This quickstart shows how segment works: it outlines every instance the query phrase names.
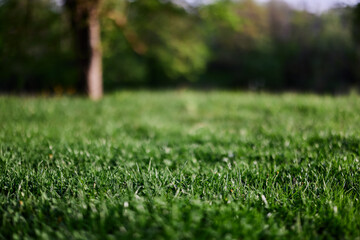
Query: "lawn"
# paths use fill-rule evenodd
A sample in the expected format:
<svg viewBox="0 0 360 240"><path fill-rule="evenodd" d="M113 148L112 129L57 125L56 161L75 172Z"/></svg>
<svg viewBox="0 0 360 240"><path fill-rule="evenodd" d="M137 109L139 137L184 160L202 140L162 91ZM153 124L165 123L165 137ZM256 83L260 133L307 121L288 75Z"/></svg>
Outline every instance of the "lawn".
<svg viewBox="0 0 360 240"><path fill-rule="evenodd" d="M203 92L181 91L151 92L147 91L131 92L112 93L97 103L78 97L63 97L49 98L0 96L0 239L228 239L312 239L317 238L360 239L360 99L358 95L338 97L292 94L277 95L234 92Z"/></svg>

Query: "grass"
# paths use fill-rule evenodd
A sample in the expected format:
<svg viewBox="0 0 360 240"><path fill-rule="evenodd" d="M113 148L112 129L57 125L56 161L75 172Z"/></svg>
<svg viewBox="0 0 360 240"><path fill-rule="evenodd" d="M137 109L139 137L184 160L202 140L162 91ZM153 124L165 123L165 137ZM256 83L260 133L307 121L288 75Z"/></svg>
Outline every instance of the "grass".
<svg viewBox="0 0 360 240"><path fill-rule="evenodd" d="M337 97L288 94L278 95L226 92L146 92L122 92L106 96L100 103L81 98L25 98L6 96L0 98L0 239L237 239L360 239L360 96Z"/></svg>

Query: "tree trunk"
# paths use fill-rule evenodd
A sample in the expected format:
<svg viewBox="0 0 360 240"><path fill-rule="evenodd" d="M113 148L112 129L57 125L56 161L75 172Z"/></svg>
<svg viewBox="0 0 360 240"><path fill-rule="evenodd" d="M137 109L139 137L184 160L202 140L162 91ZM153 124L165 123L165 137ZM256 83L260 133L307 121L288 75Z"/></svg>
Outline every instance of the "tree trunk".
<svg viewBox="0 0 360 240"><path fill-rule="evenodd" d="M73 29L74 38L80 73L80 78L78 82L78 89L86 91L90 98L94 100L100 99L103 95L102 70L102 55L99 16L99 10L100 0L66 0L65 5L67 8L70 16L72 31Z"/></svg>
<svg viewBox="0 0 360 240"><path fill-rule="evenodd" d="M90 9L89 21L90 53L90 61L87 73L87 88L90 98L96 100L101 98L103 94L102 75L102 57L101 42L100 31L99 14L97 8Z"/></svg>

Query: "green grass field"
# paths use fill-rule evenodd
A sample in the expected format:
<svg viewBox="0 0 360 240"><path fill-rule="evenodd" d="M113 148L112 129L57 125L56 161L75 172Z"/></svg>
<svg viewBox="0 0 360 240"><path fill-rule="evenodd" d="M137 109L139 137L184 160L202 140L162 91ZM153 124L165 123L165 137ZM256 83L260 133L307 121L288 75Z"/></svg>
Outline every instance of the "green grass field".
<svg viewBox="0 0 360 240"><path fill-rule="evenodd" d="M121 92L106 96L101 102L95 102L82 98L42 98L1 96L0 104L0 239L207 239L360 239L360 97L356 95L341 97L287 94L279 95L227 92L144 92Z"/></svg>

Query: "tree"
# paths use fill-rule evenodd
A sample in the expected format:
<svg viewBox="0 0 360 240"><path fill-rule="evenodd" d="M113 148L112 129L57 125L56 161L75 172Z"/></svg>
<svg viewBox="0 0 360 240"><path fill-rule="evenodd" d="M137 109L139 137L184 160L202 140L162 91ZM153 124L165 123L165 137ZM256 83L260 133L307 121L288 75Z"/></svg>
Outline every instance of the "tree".
<svg viewBox="0 0 360 240"><path fill-rule="evenodd" d="M81 74L78 88L87 91L90 98L96 100L101 98L103 94L102 65L102 56L100 30L99 13L101 0L65 0L65 6L69 13L71 25L74 37L74 40L77 52L79 68L80 68Z"/></svg>
<svg viewBox="0 0 360 240"><path fill-rule="evenodd" d="M0 0L0 23L6 23L0 25L0 91L21 92L37 92L48 93L54 91L56 88L71 94L74 92L74 84L77 78L77 69L75 55L73 51L71 31L60 6L55 4L53 0Z"/></svg>
<svg viewBox="0 0 360 240"><path fill-rule="evenodd" d="M353 37L355 43L357 47L357 53L358 61L360 61L360 3L358 3L353 9L352 29ZM358 79L360 79L360 72L359 68L356 68L357 71L356 71ZM357 84L360 85L360 83Z"/></svg>
<svg viewBox="0 0 360 240"><path fill-rule="evenodd" d="M102 19L102 37L104 60L104 71L105 87L115 88L121 85L132 86L144 84L151 87L160 87L178 84L188 84L197 80L205 70L209 54L201 26L201 20L196 13L196 9L180 5L178 1L144 0L129 0L125 1L113 0L105 0L101 7Z"/></svg>

